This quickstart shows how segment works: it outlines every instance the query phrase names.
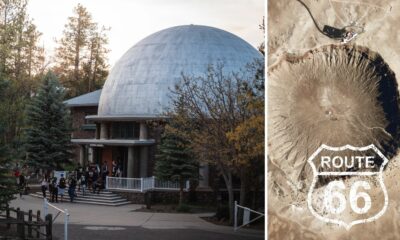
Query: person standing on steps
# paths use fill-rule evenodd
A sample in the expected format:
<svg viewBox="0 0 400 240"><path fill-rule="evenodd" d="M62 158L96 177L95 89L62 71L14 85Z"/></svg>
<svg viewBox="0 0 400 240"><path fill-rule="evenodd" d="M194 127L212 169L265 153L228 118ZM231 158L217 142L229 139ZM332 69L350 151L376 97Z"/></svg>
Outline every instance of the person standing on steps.
<svg viewBox="0 0 400 240"><path fill-rule="evenodd" d="M53 178L50 185L51 201L51 202L55 203L54 202L55 199L58 204L58 194L57 179L58 178L54 177Z"/></svg>
<svg viewBox="0 0 400 240"><path fill-rule="evenodd" d="M102 178L98 178L95 185L93 192L94 193L95 193L97 189L97 194L100 194L100 192L103 188L104 190L104 183Z"/></svg>
<svg viewBox="0 0 400 240"><path fill-rule="evenodd" d="M83 168L80 164L81 163L78 163L78 167L76 169L76 178L78 187L78 191L80 191L81 184L80 181L81 178L84 173L84 169Z"/></svg>
<svg viewBox="0 0 400 240"><path fill-rule="evenodd" d="M99 171L98 173L97 169L95 169L92 179L93 183L92 181L92 187L93 193L95 193L96 185L97 187L97 182L99 178Z"/></svg>
<svg viewBox="0 0 400 240"><path fill-rule="evenodd" d="M107 174L107 176L109 172L108 169L107 163L108 162L104 161L101 169L101 173L103 174Z"/></svg>
<svg viewBox="0 0 400 240"><path fill-rule="evenodd" d="M49 187L49 182L47 176L43 176L45 177L42 180L41 185L42 195L43 193L43 198L46 198L46 192Z"/></svg>
<svg viewBox="0 0 400 240"><path fill-rule="evenodd" d="M81 182L82 191L82 195L85 196L85 193L87 185L86 177L87 176L83 175L81 177L80 183Z"/></svg>
<svg viewBox="0 0 400 240"><path fill-rule="evenodd" d="M117 171L117 164L115 160L113 160L112 163L112 177L116 177Z"/></svg>
<svg viewBox="0 0 400 240"><path fill-rule="evenodd" d="M102 184L104 185L106 181L106 179L109 174L108 165L107 167L107 162L105 161L104 160L101 173L99 177L102 179Z"/></svg>
<svg viewBox="0 0 400 240"><path fill-rule="evenodd" d="M68 182L69 187L68 192L70 199L71 202L73 202L75 195L76 194L75 191L77 183L74 177L75 176L71 176L69 179L69 184Z"/></svg>
<svg viewBox="0 0 400 240"><path fill-rule="evenodd" d="M90 167L88 171L87 177L86 179L88 184L88 188L89 190L93 190L93 181L94 171L93 169L95 168L91 167Z"/></svg>
<svg viewBox="0 0 400 240"><path fill-rule="evenodd" d="M63 202L63 197L65 193L66 183L66 181L64 177L64 174L61 174L61 175L58 187L58 194L59 194L61 198L60 201Z"/></svg>

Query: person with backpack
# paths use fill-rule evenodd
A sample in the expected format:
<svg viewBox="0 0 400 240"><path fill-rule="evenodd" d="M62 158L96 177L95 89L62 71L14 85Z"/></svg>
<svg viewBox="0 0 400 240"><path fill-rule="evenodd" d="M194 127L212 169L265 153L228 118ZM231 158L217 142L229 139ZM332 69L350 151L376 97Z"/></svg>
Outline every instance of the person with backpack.
<svg viewBox="0 0 400 240"><path fill-rule="evenodd" d="M53 201L53 204L55 199L58 204L58 194L57 179L58 178L54 177L51 182L49 186L50 186L51 200L52 203Z"/></svg>
<svg viewBox="0 0 400 240"><path fill-rule="evenodd" d="M65 191L66 185L66 181L64 177L64 174L61 174L61 176L58 186L58 193L61 197L60 201L63 202L63 198Z"/></svg>

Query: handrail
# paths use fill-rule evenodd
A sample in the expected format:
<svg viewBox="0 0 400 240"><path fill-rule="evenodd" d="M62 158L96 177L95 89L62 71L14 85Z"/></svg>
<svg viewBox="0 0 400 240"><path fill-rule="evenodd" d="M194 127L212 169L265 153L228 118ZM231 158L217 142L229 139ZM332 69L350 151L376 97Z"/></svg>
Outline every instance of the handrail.
<svg viewBox="0 0 400 240"><path fill-rule="evenodd" d="M45 201L47 201L47 204L57 210L65 214L66 214L70 215L69 214L67 211L67 209L63 210L57 207L50 203L49 204L46 198Z"/></svg>
<svg viewBox="0 0 400 240"><path fill-rule="evenodd" d="M107 177L106 178L106 189L123 190L132 191L145 192L149 190L154 190L158 189L165 190L179 190L179 184L177 181L169 180L164 181L158 179L153 176L152 177L138 178ZM188 191L190 187L189 181L187 180L184 187L184 191Z"/></svg>
<svg viewBox="0 0 400 240"><path fill-rule="evenodd" d="M237 205L237 201L234 201L234 231L236 231L241 228L249 224L250 223L255 221L259 219L260 218L265 216L265 213L259 212L251 209L247 207L242 206L238 204ZM238 212L238 208L241 208L250 212L252 212L257 214L260 215L247 222L243 223L242 224L241 226L238 226L237 218ZM242 221L244 222L244 220Z"/></svg>
<svg viewBox="0 0 400 240"><path fill-rule="evenodd" d="M107 178L112 179L130 179L137 180L141 180L141 178L132 178L122 177L124 178L120 177L111 177L107 176Z"/></svg>
<svg viewBox="0 0 400 240"><path fill-rule="evenodd" d="M53 223L57 217L58 217L61 212L65 214L64 217L64 240L68 240L68 227L69 217L70 215L67 208L63 210L59 208L48 202L48 201L45 197L44 199L44 212L46 217L48 210L48 206L50 206L59 211L55 217L54 216Z"/></svg>

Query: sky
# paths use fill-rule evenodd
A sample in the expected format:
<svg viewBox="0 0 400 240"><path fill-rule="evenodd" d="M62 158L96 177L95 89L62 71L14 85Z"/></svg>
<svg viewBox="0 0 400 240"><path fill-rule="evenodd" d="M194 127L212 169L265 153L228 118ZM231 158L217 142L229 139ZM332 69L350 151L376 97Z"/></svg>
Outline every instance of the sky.
<svg viewBox="0 0 400 240"><path fill-rule="evenodd" d="M94 21L111 29L108 34L109 38L109 62L111 66L131 47L140 40L155 32L172 26L192 24L212 26L226 30L242 38L255 47L259 45L264 38L259 26L264 15L264 0L258 0L30 0L28 6L28 13L42 34L41 40L48 54L53 54L56 46L55 39L60 39L68 17L73 15L73 9L79 2L91 13Z"/></svg>

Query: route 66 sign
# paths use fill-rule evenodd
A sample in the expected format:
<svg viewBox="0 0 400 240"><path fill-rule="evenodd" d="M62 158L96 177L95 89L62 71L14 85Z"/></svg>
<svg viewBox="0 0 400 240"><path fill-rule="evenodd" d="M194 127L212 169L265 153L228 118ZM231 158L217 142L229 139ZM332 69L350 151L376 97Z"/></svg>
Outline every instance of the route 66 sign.
<svg viewBox="0 0 400 240"><path fill-rule="evenodd" d="M315 217L322 221L329 223L337 224L344 227L349 230L353 225L375 221L385 213L388 203L388 195L383 181L382 172L388 160L373 144L365 147L355 147L350 145L346 145L341 147L331 147L323 144L308 160L313 172L313 179L308 194L308 208Z"/></svg>

